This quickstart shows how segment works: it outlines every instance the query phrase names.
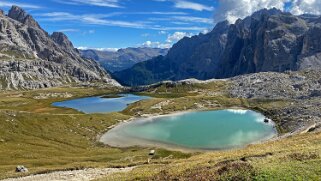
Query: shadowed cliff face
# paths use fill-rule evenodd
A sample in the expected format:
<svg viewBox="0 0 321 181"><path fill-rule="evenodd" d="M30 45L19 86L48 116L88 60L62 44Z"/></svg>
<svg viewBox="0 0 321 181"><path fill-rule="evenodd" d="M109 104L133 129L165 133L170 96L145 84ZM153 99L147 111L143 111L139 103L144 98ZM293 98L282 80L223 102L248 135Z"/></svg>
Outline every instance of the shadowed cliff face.
<svg viewBox="0 0 321 181"><path fill-rule="evenodd" d="M115 85L119 84L111 78L106 71L101 68L96 62L81 58L79 53L68 39L63 33L53 33L51 36L40 27L33 17L17 6L13 6L9 11L9 15L5 16L2 10L0 14L0 89L31 89L56 86L72 83L89 83L96 82L109 83Z"/></svg>
<svg viewBox="0 0 321 181"><path fill-rule="evenodd" d="M225 22L218 23L212 31L205 35L201 34L190 38L185 38L180 41L171 48L166 56L157 58L135 65L134 67L114 74L121 83L129 85L138 85L149 84L165 80L178 80L190 78L204 79L217 78L225 78L243 74L269 71L282 72L288 70L297 70L309 68L321 68L321 18L316 16L295 16L288 13L284 13L276 9L267 10L263 9L242 20L238 20L235 24L229 24Z"/></svg>

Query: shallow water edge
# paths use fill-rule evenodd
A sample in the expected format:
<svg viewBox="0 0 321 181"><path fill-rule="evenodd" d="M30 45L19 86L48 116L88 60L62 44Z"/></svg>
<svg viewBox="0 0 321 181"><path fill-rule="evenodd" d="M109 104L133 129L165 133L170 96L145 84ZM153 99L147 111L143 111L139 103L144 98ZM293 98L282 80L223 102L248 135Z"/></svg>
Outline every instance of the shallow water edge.
<svg viewBox="0 0 321 181"><path fill-rule="evenodd" d="M179 116L190 113L204 112L217 111L229 111L234 112L238 114L242 114L247 111L255 112L265 117L264 115L255 111L242 109L225 109L221 110L204 110L190 111L178 112L164 115L160 115L135 118L130 119L113 126L109 131L102 135L99 139L99 141L109 146L114 147L126 148L131 147L153 147L167 149L176 151L189 152L200 152L220 150L224 150L237 149L245 147L248 145L262 143L277 137L278 135L277 131L275 128L275 123L271 120L267 123L261 123L266 124L273 127L273 132L266 136L262 139L252 142L248 144L236 146L229 146L222 148L193 148L171 143L165 142L164 141L138 138L134 136L123 136L127 134L117 134L122 128L127 126L131 124L136 124L142 121L144 122L151 121L163 121L161 120L154 120L158 118L163 118L175 116Z"/></svg>

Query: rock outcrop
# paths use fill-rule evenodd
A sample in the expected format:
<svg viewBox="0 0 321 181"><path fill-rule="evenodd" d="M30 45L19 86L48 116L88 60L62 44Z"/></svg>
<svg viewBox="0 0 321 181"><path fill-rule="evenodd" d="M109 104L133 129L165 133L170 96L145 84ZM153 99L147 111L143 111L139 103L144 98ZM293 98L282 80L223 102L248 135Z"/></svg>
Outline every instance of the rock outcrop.
<svg viewBox="0 0 321 181"><path fill-rule="evenodd" d="M119 84L114 80L110 76L105 70L101 68L99 64L94 61L82 58L79 53L68 39L63 33L54 33L50 36L47 32L42 29L32 16L19 7L13 6L10 10L8 15L0 14L0 89L4 90L17 89L32 89L50 87L73 83L92 83L99 82L118 86Z"/></svg>
<svg viewBox="0 0 321 181"><path fill-rule="evenodd" d="M28 172L28 169L24 166L20 166L20 165L16 167L15 171L18 172L24 173Z"/></svg>
<svg viewBox="0 0 321 181"><path fill-rule="evenodd" d="M189 38L184 38L172 47L167 55L155 58L145 62L140 63L129 69L114 73L115 76L121 83L134 86L139 85L144 85L166 80L179 80L193 78L204 80L214 78L226 78L244 74L270 71L275 72L283 72L287 70L300 70L309 68L321 68L321 18L317 16L295 16L289 13L282 12L276 9L263 9L244 19L237 20L235 24L229 24L225 22L218 23L210 33L204 35L202 34Z"/></svg>
<svg viewBox="0 0 321 181"><path fill-rule="evenodd" d="M273 108L266 112L263 109L264 114L273 120L278 122L278 124L281 128L290 132L307 132L312 129L317 129L321 124L321 114L319 109L321 105L321 72L318 70L308 69L310 70L294 71L287 71L283 73L269 72L264 72L252 74L237 76L226 80L230 81L228 91L231 97L243 98L248 99L269 101L270 100L278 101L278 103L274 103L274 106L278 104L283 105L276 108Z"/></svg>

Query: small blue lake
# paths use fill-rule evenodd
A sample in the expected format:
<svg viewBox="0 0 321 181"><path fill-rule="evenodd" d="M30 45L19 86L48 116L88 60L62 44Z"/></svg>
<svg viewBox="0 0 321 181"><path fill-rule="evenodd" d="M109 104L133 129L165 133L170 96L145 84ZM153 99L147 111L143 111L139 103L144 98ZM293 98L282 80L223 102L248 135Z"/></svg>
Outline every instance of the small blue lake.
<svg viewBox="0 0 321 181"><path fill-rule="evenodd" d="M145 96L141 96L130 94L120 94L121 97L115 98L103 98L103 96L91 97L82 98L60 102L56 102L51 105L58 107L71 108L72 108L77 110L88 114L93 113L103 113L118 112L123 110L127 108L128 104L129 104L142 100L149 99L149 97Z"/></svg>
<svg viewBox="0 0 321 181"><path fill-rule="evenodd" d="M276 135L276 131L272 122L266 123L264 122L265 116L256 112L248 110L219 110L217 111L209 111L191 112L146 118L141 118L121 124L112 129L102 136L100 141L108 145L118 147L123 147L140 146L169 148L190 149L204 150L221 149L226 149L244 146L253 143L269 139Z"/></svg>

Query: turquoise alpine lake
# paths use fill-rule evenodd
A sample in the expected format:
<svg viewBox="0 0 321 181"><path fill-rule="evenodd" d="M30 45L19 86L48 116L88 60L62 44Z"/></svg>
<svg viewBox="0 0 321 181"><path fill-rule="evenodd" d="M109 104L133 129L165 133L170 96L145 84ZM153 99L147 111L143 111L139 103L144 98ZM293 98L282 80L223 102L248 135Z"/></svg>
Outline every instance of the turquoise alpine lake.
<svg viewBox="0 0 321 181"><path fill-rule="evenodd" d="M149 97L145 96L141 96L130 94L119 94L120 97L114 98L103 98L103 96L91 97L82 98L60 102L56 102L51 105L58 107L72 108L77 110L88 114L93 113L103 113L116 112L121 111L127 108L128 104L129 104L142 100L149 99Z"/></svg>
<svg viewBox="0 0 321 181"><path fill-rule="evenodd" d="M101 137L100 141L110 146L117 147L130 147L134 146L155 147L179 149L203 150L224 149L239 147L269 139L277 135L272 120L267 123L264 122L265 118L262 114L248 110L230 110L207 111L195 112L190 112L145 118L141 118L119 124L110 130Z"/></svg>

